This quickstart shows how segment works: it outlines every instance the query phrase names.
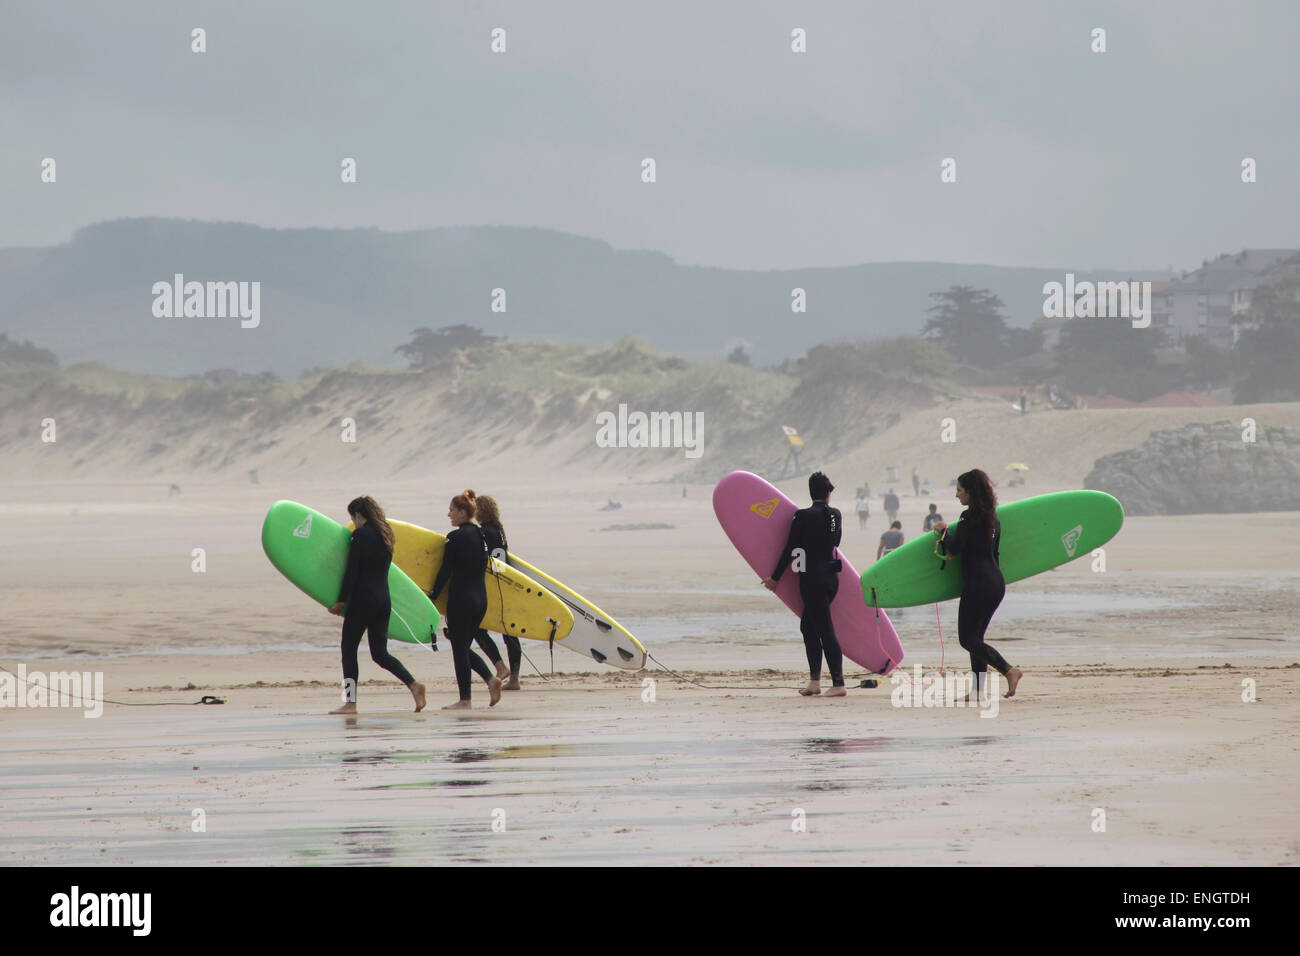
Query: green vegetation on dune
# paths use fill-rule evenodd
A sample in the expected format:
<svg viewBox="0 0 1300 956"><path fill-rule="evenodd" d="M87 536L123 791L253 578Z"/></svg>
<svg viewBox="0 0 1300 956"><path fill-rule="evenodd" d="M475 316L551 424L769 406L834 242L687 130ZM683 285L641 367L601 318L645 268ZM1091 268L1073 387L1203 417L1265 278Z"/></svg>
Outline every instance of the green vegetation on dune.
<svg viewBox="0 0 1300 956"><path fill-rule="evenodd" d="M458 379L466 385L491 387L510 392L584 392L594 388L616 395L661 393L667 386L688 396L711 386L742 393L746 399L762 403L778 402L792 392L798 381L791 375L748 367L724 361L694 362L664 352L630 336L610 345L591 346L528 341L507 341L466 352L465 366L458 371Z"/></svg>
<svg viewBox="0 0 1300 956"><path fill-rule="evenodd" d="M590 345L511 340L481 341L440 353L426 366L398 370L353 363L343 368L310 370L292 382L224 369L182 378L127 373L91 363L62 369L55 365L0 366L0 412L30 418L34 401L102 422L98 433L130 435L131 453L154 468L220 470L231 467L304 467L309 460L331 461L335 443L316 443L310 438L351 419L360 433L379 441L366 450L401 469L449 440L543 446L556 442L569 446L564 461L576 461L591 453L595 415L626 404L630 412L701 414L711 453L708 461L677 457L682 476L710 477L720 461L759 470L780 469L790 446L782 425L796 428L822 456L858 444L896 420L899 412L949 389L948 360L938 346L914 338L814 347L806 357L777 371L728 360L690 361L628 336L613 343ZM631 452L653 467L664 466L665 455L656 447ZM599 461L629 461L628 456L611 455L601 447Z"/></svg>
<svg viewBox="0 0 1300 956"><path fill-rule="evenodd" d="M81 363L66 367L55 379L65 384L77 387L96 394L118 396L133 404L137 404L148 398L173 398L181 394L194 383L183 380L156 375L126 372L110 368L99 363Z"/></svg>

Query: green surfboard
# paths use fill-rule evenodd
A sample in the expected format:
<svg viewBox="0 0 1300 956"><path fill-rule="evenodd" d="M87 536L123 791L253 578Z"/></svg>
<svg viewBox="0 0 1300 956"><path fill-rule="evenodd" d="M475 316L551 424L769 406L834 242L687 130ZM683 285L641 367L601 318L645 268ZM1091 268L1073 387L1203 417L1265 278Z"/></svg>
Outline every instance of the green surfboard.
<svg viewBox="0 0 1300 956"><path fill-rule="evenodd" d="M1117 499L1100 491L1080 490L1040 495L999 506L996 512L1002 527L998 561L1005 581L1009 584L1083 557L1112 538L1123 524L1123 509ZM936 552L938 535L925 533L880 558L860 576L866 605L893 608L930 604L960 597L962 588L961 557L944 558Z"/></svg>
<svg viewBox="0 0 1300 956"><path fill-rule="evenodd" d="M296 586L319 604L329 608L336 602L346 569L351 532L325 515L296 502L281 500L272 505L262 526L262 546L272 564ZM390 567L388 580L392 610L387 636L411 643L429 644L437 632L441 617L426 595L395 563Z"/></svg>

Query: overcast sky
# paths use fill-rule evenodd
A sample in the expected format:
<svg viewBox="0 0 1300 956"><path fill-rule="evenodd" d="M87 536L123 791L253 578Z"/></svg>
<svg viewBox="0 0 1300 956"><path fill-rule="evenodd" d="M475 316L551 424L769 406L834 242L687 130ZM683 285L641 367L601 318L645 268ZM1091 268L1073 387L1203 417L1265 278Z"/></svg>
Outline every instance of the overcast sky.
<svg viewBox="0 0 1300 956"><path fill-rule="evenodd" d="M713 0L444 2L434 0L158 2L5 0L0 5L0 246L53 245L88 223L138 215L245 221L269 227L371 227L399 230L456 225L535 225L603 239L616 247L660 250L682 263L757 269L918 260L1077 268L1186 268L1223 250L1300 245L1300 2L1128 2L717 2ZM358 159L359 183L339 183L341 158ZM38 180L44 157L57 160L57 185ZM208 52L190 53L192 28L206 28ZM643 157L657 160L657 184L639 181ZM938 181L944 157L957 159L957 183ZM1259 182L1241 183L1242 158L1257 160ZM488 49L493 27L506 30L507 54ZM793 28L806 29L808 53L790 52ZM1089 50L1094 27L1105 28L1108 53Z"/></svg>

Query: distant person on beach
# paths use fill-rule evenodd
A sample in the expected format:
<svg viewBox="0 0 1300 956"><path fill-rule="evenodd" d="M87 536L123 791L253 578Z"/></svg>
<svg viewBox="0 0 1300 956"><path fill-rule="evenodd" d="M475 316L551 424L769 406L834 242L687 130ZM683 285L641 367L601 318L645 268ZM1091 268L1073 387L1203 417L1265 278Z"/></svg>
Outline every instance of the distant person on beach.
<svg viewBox="0 0 1300 956"><path fill-rule="evenodd" d="M509 566L508 547L500 516L498 505L493 496L483 495L477 499L476 515L491 556ZM509 661L508 669L502 663L499 654L493 661L497 668L499 677L506 681L502 689L511 690L521 689L519 681L522 650L519 638L511 635L503 635ZM486 630L480 629L478 640L481 648L485 637L489 640ZM490 646L495 651L495 643Z"/></svg>
<svg viewBox="0 0 1300 956"><path fill-rule="evenodd" d="M933 503L929 503L929 512L925 517L923 523L923 531L927 533L931 531L935 523L943 520L942 515L937 512L937 506Z"/></svg>
<svg viewBox="0 0 1300 956"><path fill-rule="evenodd" d="M447 517L456 528L447 535L442 563L428 597L435 601L444 588L449 586L446 620L459 693L459 701L442 709L467 709L471 707L471 669L488 682L491 707L500 700L502 680L491 675L486 665L471 647L478 635L487 605L484 580L489 554L486 541L480 528L474 523L477 495L471 488L451 499Z"/></svg>
<svg viewBox="0 0 1300 956"><path fill-rule="evenodd" d="M387 633L391 612L388 578L395 538L382 508L368 495L350 501L347 508L355 527L350 540L346 570L337 601L328 611L344 617L341 646L346 701L331 714L355 714L359 670L357 653L363 631L367 632L372 660L402 681L411 692L418 712L426 706L425 686L415 680L399 661L387 652Z"/></svg>
<svg viewBox="0 0 1300 956"><path fill-rule="evenodd" d="M838 510L829 506L829 499L834 486L822 472L816 472L808 479L812 506L796 512L792 520L789 536L773 573L761 583L774 592L784 571L793 564L799 576L799 587L803 605L801 627L811 679L799 693L804 696L821 695L821 674L823 655L832 680L832 687L825 696L846 696L842 667L842 653L832 625L830 606L837 593L840 562L834 555L842 535L842 516Z"/></svg>
<svg viewBox="0 0 1300 956"><path fill-rule="evenodd" d="M920 480L918 467L914 466L911 477L912 482L914 489L914 496L919 497Z"/></svg>
<svg viewBox="0 0 1300 956"><path fill-rule="evenodd" d="M1026 388L1022 386L1020 389L1020 411L1022 415L1026 414L1028 397Z"/></svg>
<svg viewBox="0 0 1300 956"><path fill-rule="evenodd" d="M905 538L901 529L902 525L900 521L894 520L891 525L890 529L881 535L877 555L877 561L885 554L900 547L904 542Z"/></svg>
<svg viewBox="0 0 1300 956"><path fill-rule="evenodd" d="M856 510L859 520L860 530L866 528L869 515L869 503L867 497L860 491L855 503Z"/></svg>
<svg viewBox="0 0 1300 956"><path fill-rule="evenodd" d="M891 488L884 498L883 504L889 521L893 523L897 516L897 513L900 507L900 500Z"/></svg>
<svg viewBox="0 0 1300 956"><path fill-rule="evenodd" d="M986 680L988 666L992 665L1009 682L1006 697L1013 697L1023 674L1021 668L1010 666L998 651L984 641L987 628L1005 593L1005 582L999 566L1000 523L996 517L997 499L992 484L984 471L975 469L958 476L956 496L965 509L953 531L942 519L931 528L945 547L948 555L960 555L962 559L962 592L959 604L958 628L960 645L969 652L979 698L987 699Z"/></svg>

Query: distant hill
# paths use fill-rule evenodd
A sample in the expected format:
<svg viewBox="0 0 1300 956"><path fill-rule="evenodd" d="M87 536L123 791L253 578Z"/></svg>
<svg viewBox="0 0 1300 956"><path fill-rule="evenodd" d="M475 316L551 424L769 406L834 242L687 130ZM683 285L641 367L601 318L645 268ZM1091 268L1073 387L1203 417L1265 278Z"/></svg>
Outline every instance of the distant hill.
<svg viewBox="0 0 1300 956"><path fill-rule="evenodd" d="M697 360L721 358L729 341L750 342L755 363L771 365L826 341L919 333L933 293L958 283L991 290L1003 299L1010 326L1025 327L1041 314L1043 282L1060 279L1066 270L930 263L897 263L761 272L682 266L657 252L616 250L604 242L542 229L499 227L444 228L398 233L367 229L265 229L247 224L130 218L88 226L57 247L0 249L0 331L54 351L63 363L98 362L123 370L179 376L220 368L294 376L308 368L339 366L355 360L377 365L399 365L393 350L416 328L466 323L498 336L576 343L606 342L631 333L660 348ZM152 285L181 273L188 282L260 281L262 318L257 329L242 329L234 318L154 318ZM1161 278L1157 273L1074 272L1082 279ZM790 292L795 286L807 290L808 314L791 314ZM505 288L507 312L491 312L491 290Z"/></svg>

